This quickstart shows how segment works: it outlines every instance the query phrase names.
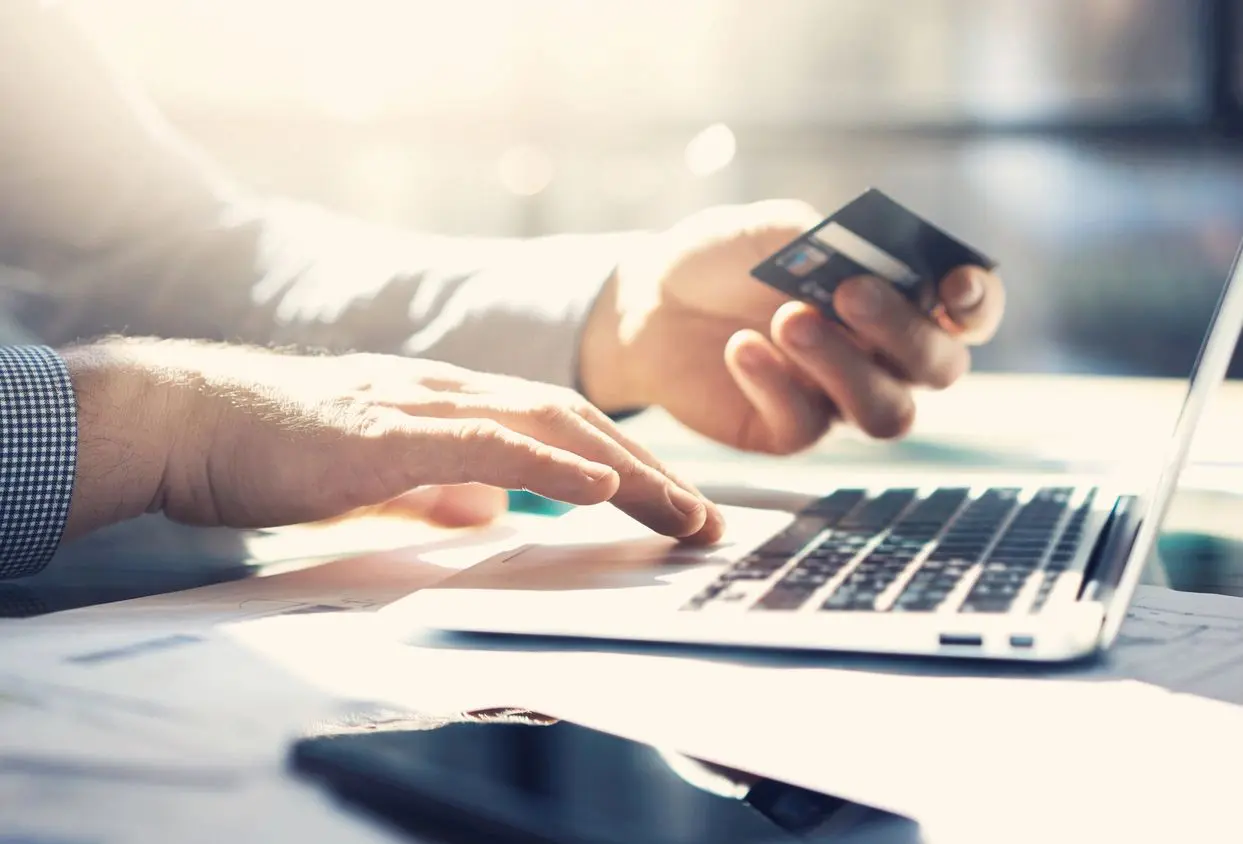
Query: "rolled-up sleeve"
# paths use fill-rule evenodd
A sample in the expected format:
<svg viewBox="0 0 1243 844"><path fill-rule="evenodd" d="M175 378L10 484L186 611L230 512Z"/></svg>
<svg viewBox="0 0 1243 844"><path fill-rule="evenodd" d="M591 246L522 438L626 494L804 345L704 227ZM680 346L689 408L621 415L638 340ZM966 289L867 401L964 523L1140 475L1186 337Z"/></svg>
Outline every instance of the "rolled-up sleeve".
<svg viewBox="0 0 1243 844"><path fill-rule="evenodd" d="M236 341L420 356L566 386L576 384L579 340L589 312L634 233L597 233L534 238L449 237L370 224L305 203L257 195L237 183L177 133L105 55L64 4L30 0L0 0L0 57L21 73L0 74L0 197L21 199L0 202L0 263L30 271L44 282L44 295L13 294L12 313L45 344L60 345L110 333Z"/></svg>
<svg viewBox="0 0 1243 844"><path fill-rule="evenodd" d="M72 384L64 361L51 349L39 346L0 346L0 579L35 574L47 564L58 547L67 519L76 469L77 433L76 406Z"/></svg>

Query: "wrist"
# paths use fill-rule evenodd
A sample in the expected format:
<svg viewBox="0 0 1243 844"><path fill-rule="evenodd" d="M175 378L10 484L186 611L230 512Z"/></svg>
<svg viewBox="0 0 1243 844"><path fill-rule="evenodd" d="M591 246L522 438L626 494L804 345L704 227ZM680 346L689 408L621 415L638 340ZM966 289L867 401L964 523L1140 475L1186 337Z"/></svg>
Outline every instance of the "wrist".
<svg viewBox="0 0 1243 844"><path fill-rule="evenodd" d="M613 413L625 409L627 400L625 386L617 371L622 352L620 333L621 318L618 296L618 275L615 269L603 286L589 313L581 335L579 351L579 383L585 397L606 413Z"/></svg>
<svg viewBox="0 0 1243 844"><path fill-rule="evenodd" d="M595 302L583 329L579 351L579 382L584 396L604 412L615 416L638 411L652 403L635 371L634 332L629 329L626 316L624 268L619 265L606 282Z"/></svg>
<svg viewBox="0 0 1243 844"><path fill-rule="evenodd" d="M65 533L67 540L97 528L157 510L159 494L170 449L171 416L168 391L162 388L161 379L134 351L143 344L138 341L105 341L61 351L73 388L78 420L77 467Z"/></svg>

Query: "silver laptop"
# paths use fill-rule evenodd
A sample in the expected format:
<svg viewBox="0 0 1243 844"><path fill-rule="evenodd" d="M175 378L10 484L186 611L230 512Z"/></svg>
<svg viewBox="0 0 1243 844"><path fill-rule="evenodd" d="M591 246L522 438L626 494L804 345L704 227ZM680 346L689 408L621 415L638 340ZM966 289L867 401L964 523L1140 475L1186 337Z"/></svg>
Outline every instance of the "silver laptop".
<svg viewBox="0 0 1243 844"><path fill-rule="evenodd" d="M1111 646L1157 538L1194 432L1210 396L1223 380L1243 322L1243 269L1237 256L1200 351L1166 456L1145 489L1126 489L1107 482L1056 477L1036 482L990 476L985 485L921 478L877 488L862 486L827 490L794 513L731 507L727 541L712 549L691 549L649 534L608 506L582 509L551 523L549 535L497 555L393 605L389 618L408 628L657 642L1049 661L1070 660Z"/></svg>

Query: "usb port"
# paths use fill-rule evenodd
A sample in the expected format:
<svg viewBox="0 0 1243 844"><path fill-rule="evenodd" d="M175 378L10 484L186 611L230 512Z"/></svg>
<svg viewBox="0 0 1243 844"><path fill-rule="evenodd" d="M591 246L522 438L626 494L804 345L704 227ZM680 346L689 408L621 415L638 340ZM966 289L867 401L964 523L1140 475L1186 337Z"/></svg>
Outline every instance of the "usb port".
<svg viewBox="0 0 1243 844"><path fill-rule="evenodd" d="M964 634L940 634L939 641L942 646L954 646L977 647L982 646L982 636L978 635Z"/></svg>
<svg viewBox="0 0 1243 844"><path fill-rule="evenodd" d="M1028 649L1034 647L1034 637L1030 635L1012 635L1009 640L1012 647Z"/></svg>

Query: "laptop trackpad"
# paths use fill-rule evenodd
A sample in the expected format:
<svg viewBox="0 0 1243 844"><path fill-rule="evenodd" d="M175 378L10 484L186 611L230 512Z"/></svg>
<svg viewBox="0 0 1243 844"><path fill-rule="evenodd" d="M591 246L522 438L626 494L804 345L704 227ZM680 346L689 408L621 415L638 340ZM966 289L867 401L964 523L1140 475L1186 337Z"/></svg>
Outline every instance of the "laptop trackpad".
<svg viewBox="0 0 1243 844"><path fill-rule="evenodd" d="M609 505L578 509L548 525L550 530L537 541L505 552L480 563L442 582L438 588L465 589L556 591L628 588L678 583L689 577L700 579L699 564L723 564L732 562L791 521L790 513L739 508L723 508L728 530L722 542L707 548L689 546L651 532Z"/></svg>

